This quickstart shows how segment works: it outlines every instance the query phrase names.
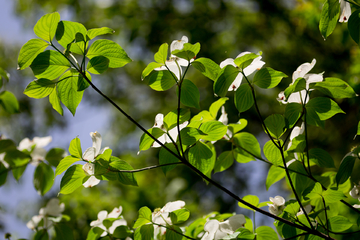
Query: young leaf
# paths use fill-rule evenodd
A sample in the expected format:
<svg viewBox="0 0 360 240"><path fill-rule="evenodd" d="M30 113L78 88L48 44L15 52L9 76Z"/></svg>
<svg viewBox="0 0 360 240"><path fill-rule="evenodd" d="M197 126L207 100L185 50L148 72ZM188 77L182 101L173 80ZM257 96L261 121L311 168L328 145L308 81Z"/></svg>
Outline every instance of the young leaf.
<svg viewBox="0 0 360 240"><path fill-rule="evenodd" d="M198 89L194 83L187 79L184 79L184 80L181 87L181 94L180 99L181 103L189 107L193 107L199 109L200 109L199 100L200 102L200 94ZM179 91L177 88L177 95Z"/></svg>
<svg viewBox="0 0 360 240"><path fill-rule="evenodd" d="M254 100L250 86L247 84L243 84L236 90L235 95L235 105L239 112L244 112L252 107L254 103Z"/></svg>
<svg viewBox="0 0 360 240"><path fill-rule="evenodd" d="M243 200L249 203L249 204L253 205L257 207L259 203L259 198L257 196L253 195L247 195L242 198L242 200ZM238 206L242 208L248 209L254 211L255 211L255 210L247 206L240 202L238 202Z"/></svg>
<svg viewBox="0 0 360 240"><path fill-rule="evenodd" d="M295 92L298 92L306 89L306 80L303 78L299 78L297 79L285 89L284 93L286 100L290 95L291 94Z"/></svg>
<svg viewBox="0 0 360 240"><path fill-rule="evenodd" d="M227 126L226 126L222 123L218 121L211 121L203 123L200 127L200 130L207 135L204 135L200 138L209 141L216 141L221 139L222 138L223 138L227 131Z"/></svg>
<svg viewBox="0 0 360 240"><path fill-rule="evenodd" d="M198 70L205 76L214 81L216 80L218 75L221 70L220 66L210 59L206 58L199 58L197 59L191 63L192 66Z"/></svg>
<svg viewBox="0 0 360 240"><path fill-rule="evenodd" d="M338 0L326 0L326 2L324 3L321 15L319 26L320 31L324 39L325 39L332 33L335 28L339 18L340 10L340 5Z"/></svg>
<svg viewBox="0 0 360 240"><path fill-rule="evenodd" d="M196 56L200 50L200 43L193 44L187 43L185 43L182 49L178 50L178 49L171 52L171 54L172 54L180 58L181 58L185 59L189 61L195 57L197 57Z"/></svg>
<svg viewBox="0 0 360 240"><path fill-rule="evenodd" d="M18 69L22 70L23 69L27 68L31 64L38 54L44 51L49 45L49 43L39 39L32 39L23 45L20 51L18 58Z"/></svg>
<svg viewBox="0 0 360 240"><path fill-rule="evenodd" d="M159 154L159 164L161 165L166 164L179 162L179 159L172 154L167 150L165 148L161 148ZM175 163L174 165L162 166L161 168L165 175L166 175L166 173L173 169L177 166ZM172 151L176 153L177 152L176 148L174 144L166 144L167 147Z"/></svg>
<svg viewBox="0 0 360 240"><path fill-rule="evenodd" d="M151 62L151 64L150 62L144 70L143 70L141 79L143 80L156 68L158 68L164 65L161 64L156 62Z"/></svg>
<svg viewBox="0 0 360 240"><path fill-rule="evenodd" d="M282 115L278 114L272 114L264 120L265 125L272 136L279 139L286 130L286 126L285 119Z"/></svg>
<svg viewBox="0 0 360 240"><path fill-rule="evenodd" d="M34 186L38 193L38 194L42 196L50 190L54 182L54 173L50 165L47 164L43 162L40 162L38 166L36 168L34 174L34 181L33 179Z"/></svg>
<svg viewBox="0 0 360 240"><path fill-rule="evenodd" d="M51 94L55 87L55 83L54 82L47 79L42 78L37 80L36 80L29 83L29 84L24 91L24 94L30 97L38 99L43 98Z"/></svg>
<svg viewBox="0 0 360 240"><path fill-rule="evenodd" d="M213 154L212 150L205 144L199 141L189 150L188 154L189 158L189 163L191 164L203 173L205 174L209 172L214 166L215 160L214 162Z"/></svg>
<svg viewBox="0 0 360 240"><path fill-rule="evenodd" d="M272 163L276 166L283 165L282 157L279 149L274 144L270 139L264 146L263 151L266 158ZM282 141L279 143L282 144Z"/></svg>
<svg viewBox="0 0 360 240"><path fill-rule="evenodd" d="M228 128L233 134L233 135L242 130L246 127L248 122L247 121L246 119L241 119L237 122L239 123L232 123L228 124Z"/></svg>
<svg viewBox="0 0 360 240"><path fill-rule="evenodd" d="M263 68L256 72L256 73L253 80L254 84L255 84L261 88L268 89L273 88L279 84L283 78L288 76L279 71L277 71L271 68L267 67L268 68Z"/></svg>
<svg viewBox="0 0 360 240"><path fill-rule="evenodd" d="M46 51L41 53L37 55L37 56L33 61L30 66L36 78L40 79L41 78L45 78L51 80L55 79L62 75L66 70L70 68L70 62L60 53L56 51L52 50L48 50Z"/></svg>
<svg viewBox="0 0 360 240"><path fill-rule="evenodd" d="M217 117L217 115L219 110L225 103L228 99L227 97L223 97L225 98L221 98L216 101L212 103L209 109L209 111L211 115L214 119L214 121Z"/></svg>
<svg viewBox="0 0 360 240"><path fill-rule="evenodd" d="M112 68L117 68L122 67L128 63L132 61L128 56L121 46L114 42L109 40L103 39L99 40L97 40L93 42L88 51L86 56L91 59L97 56L101 56L105 57L109 59L109 67Z"/></svg>
<svg viewBox="0 0 360 240"><path fill-rule="evenodd" d="M147 81L148 85L153 89L157 91L165 91L169 89L175 85L177 80L176 78L175 80L173 73L167 70L159 71L153 70L149 75L145 77L145 81Z"/></svg>
<svg viewBox="0 0 360 240"><path fill-rule="evenodd" d="M179 209L172 212L170 212L170 216L172 224L180 224L186 221L187 221L190 216L190 211L186 209L182 208L183 209Z"/></svg>
<svg viewBox="0 0 360 240"><path fill-rule="evenodd" d="M56 12L48 14L47 14L41 17L38 21L34 27L34 33L39 37L45 40L46 41L51 42L53 38L55 35L58 24L60 20L60 14Z"/></svg>
<svg viewBox="0 0 360 240"><path fill-rule="evenodd" d="M227 65L219 72L218 77L215 81L213 88L214 88L214 93L221 97L225 97L225 96L227 93L230 86L233 82L239 73L239 70L233 66L231 65Z"/></svg>
<svg viewBox="0 0 360 240"><path fill-rule="evenodd" d="M68 149L70 154L74 157L81 159L82 157L82 152L80 140L77 136L76 138L75 138L70 142L69 149Z"/></svg>
<svg viewBox="0 0 360 240"><path fill-rule="evenodd" d="M177 124L178 109L175 110L173 110L167 114L164 118L164 125L165 129L169 130L176 126ZM180 109L180 113L179 124L185 123L184 122L189 120L191 115L190 116L190 111L191 110L182 108Z"/></svg>
<svg viewBox="0 0 360 240"><path fill-rule="evenodd" d="M254 53L248 53L235 59L234 62L239 68L243 70L245 68L251 64L255 58L259 57L260 56Z"/></svg>
<svg viewBox="0 0 360 240"><path fill-rule="evenodd" d="M139 216L134 225L133 228L138 228L145 224L150 223L152 220L152 214L151 210L147 207L143 207L139 209Z"/></svg>
<svg viewBox="0 0 360 240"><path fill-rule="evenodd" d="M67 170L61 180L60 187L60 193L63 194L69 194L76 190L78 188L83 184L83 181L87 176L84 170L82 169L83 165L77 164L76 164L67 169Z"/></svg>
<svg viewBox="0 0 360 240"><path fill-rule="evenodd" d="M235 145L241 149L243 149L255 156L261 158L261 151L260 146L257 140L254 135L251 134L246 132L242 132L237 134L234 136Z"/></svg>
<svg viewBox="0 0 360 240"><path fill-rule="evenodd" d="M58 94L61 101L70 111L73 115L75 115L76 109L80 102L81 102L83 94L83 91L78 91L78 87L79 83L82 79L82 77L77 72L73 71L70 70L63 74L60 79L57 85Z"/></svg>
<svg viewBox="0 0 360 240"><path fill-rule="evenodd" d="M277 167L273 165L272 165L269 170L266 181L266 189L268 190L270 186L277 182L278 181L284 178L286 174L284 169Z"/></svg>
<svg viewBox="0 0 360 240"><path fill-rule="evenodd" d="M261 226L256 229L256 239L259 240L278 240L278 235L276 233L274 229L268 226Z"/></svg>
<svg viewBox="0 0 360 240"><path fill-rule="evenodd" d="M113 29L106 27L103 27L99 28L90 29L87 31L87 35L89 39L90 40L91 40L96 37L101 35L112 34L115 32Z"/></svg>
<svg viewBox="0 0 360 240"><path fill-rule="evenodd" d="M18 113L19 111L19 103L14 94L8 91L2 91L4 92L0 92L0 104L4 109L7 112L11 114Z"/></svg>
<svg viewBox="0 0 360 240"><path fill-rule="evenodd" d="M96 227L94 227L90 229L87 236L86 240L95 240L99 239L101 235L105 230L101 229L103 228Z"/></svg>
<svg viewBox="0 0 360 240"><path fill-rule="evenodd" d="M154 59L157 63L164 64L166 63L168 51L168 47L169 47L167 43L163 43L165 44L162 44L159 48L158 52L154 55Z"/></svg>
<svg viewBox="0 0 360 240"><path fill-rule="evenodd" d="M66 170L74 163L78 161L80 161L80 159L70 155L71 156L67 156L60 161L57 167L55 172L55 176L59 175Z"/></svg>
<svg viewBox="0 0 360 240"><path fill-rule="evenodd" d="M139 146L139 151L144 151L148 149L153 145L154 141L154 139L150 137L145 133L141 136ZM159 128L152 128L147 131L157 139L165 133L164 131Z"/></svg>

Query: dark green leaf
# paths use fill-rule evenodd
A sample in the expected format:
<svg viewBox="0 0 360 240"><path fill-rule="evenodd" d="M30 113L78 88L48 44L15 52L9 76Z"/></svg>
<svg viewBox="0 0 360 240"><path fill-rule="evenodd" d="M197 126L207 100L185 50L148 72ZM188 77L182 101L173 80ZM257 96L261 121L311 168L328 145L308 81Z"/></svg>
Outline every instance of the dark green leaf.
<svg viewBox="0 0 360 240"><path fill-rule="evenodd" d="M56 236L55 240L64 240L64 239L68 240L72 240L74 239L73 232L72 228L71 228L67 225L63 223L56 223L58 224L54 224L56 235Z"/></svg>
<svg viewBox="0 0 360 240"><path fill-rule="evenodd" d="M194 83L187 79L184 79L184 80L181 86L181 94L180 99L181 103L189 107L193 107L199 109L200 109L199 100L200 102L200 94L198 89ZM179 92L177 88L177 93Z"/></svg>
<svg viewBox="0 0 360 240"><path fill-rule="evenodd" d="M347 154L342 160L338 171L336 175L336 179L337 185L344 183L347 179L351 176L355 162L355 161L357 158L358 157L351 155L353 154Z"/></svg>
<svg viewBox="0 0 360 240"><path fill-rule="evenodd" d="M278 114L275 114L271 115L264 120L265 125L270 133L270 135L276 138L280 138L282 135L286 130L286 124L285 119L282 115Z"/></svg>
<svg viewBox="0 0 360 240"><path fill-rule="evenodd" d="M39 162L41 163L36 167L34 174L34 181L33 179L34 186L38 193L38 194L43 196L46 193L50 190L54 182L54 172L51 167L51 166L43 162Z"/></svg>
<svg viewBox="0 0 360 240"><path fill-rule="evenodd" d="M235 97L234 102L235 100L235 105L239 112L244 112L252 107L254 103L254 100L252 92L250 86L247 84L243 84L236 90L235 95Z"/></svg>
<svg viewBox="0 0 360 240"><path fill-rule="evenodd" d="M322 149L318 148L314 148L309 151L310 159L310 160L318 165L318 166L326 168L335 168L334 161L331 156L328 152Z"/></svg>
<svg viewBox="0 0 360 240"><path fill-rule="evenodd" d="M196 128L189 127L185 127L180 131L181 141L182 139L182 144L188 146L194 144L200 139L207 135L200 130Z"/></svg>
<svg viewBox="0 0 360 240"><path fill-rule="evenodd" d="M325 39L332 33L335 28L339 18L340 10L340 6L339 1L335 0L326 0L326 2L324 3L321 15L319 26L320 31L324 39Z"/></svg>
<svg viewBox="0 0 360 240"><path fill-rule="evenodd" d="M174 230L167 230L165 233L165 238L168 240L182 240L183 238L183 236L178 233L182 233L182 230L177 226L173 226L170 228Z"/></svg>
<svg viewBox="0 0 360 240"><path fill-rule="evenodd" d="M108 58L103 56L96 56L92 58L91 58L87 66L87 71L94 74L100 74L107 70L109 68L109 64L110 62Z"/></svg>
<svg viewBox="0 0 360 240"><path fill-rule="evenodd" d="M117 175L117 180L126 185L138 186L134 173L128 172L118 172ZM111 156L110 161L110 166L115 169L118 170L134 170L134 168L124 160L121 160L113 156Z"/></svg>
<svg viewBox="0 0 360 240"><path fill-rule="evenodd" d="M0 93L0 105L3 107L5 111L11 114L18 113L19 111L19 103L14 94L8 91L4 91Z"/></svg>
<svg viewBox="0 0 360 240"><path fill-rule="evenodd" d="M179 162L179 159L172 154L167 150L165 148L161 148L160 150L159 157L159 164L161 165L166 164ZM167 172L173 169L177 166L175 163L174 165L162 166L161 168L165 175L166 175ZM172 152L177 153L177 152L176 148L174 144L166 144L166 145ZM184 142L183 143L184 145Z"/></svg>
<svg viewBox="0 0 360 240"><path fill-rule="evenodd" d="M254 84L255 84L261 88L268 89L272 88L276 86L281 82L282 78L286 77L288 76L279 71L277 71L271 68L267 67L268 68L263 68L256 72L256 73L253 80Z"/></svg>
<svg viewBox="0 0 360 240"><path fill-rule="evenodd" d="M134 240L153 240L154 238L154 226L152 225L142 225L142 226L136 229L134 235Z"/></svg>
<svg viewBox="0 0 360 240"><path fill-rule="evenodd" d="M307 123L312 125L319 126L323 126L323 122L322 121L326 120L338 113L344 113L338 105L337 103L332 100L328 98L322 97L312 98L306 105L307 113Z"/></svg>
<svg viewBox="0 0 360 240"><path fill-rule="evenodd" d="M348 27L349 33L353 40L358 44L359 44L360 34L360 10L356 10L358 11L353 12L350 17L348 21Z"/></svg>
<svg viewBox="0 0 360 240"><path fill-rule="evenodd" d="M213 159L213 153L209 147L205 144L199 141L189 150L188 154L189 158L189 163L191 164L203 173L205 174L211 170L214 166L215 161Z"/></svg>
<svg viewBox="0 0 360 240"><path fill-rule="evenodd" d="M288 123L288 128L292 128L295 125L302 113L303 109L302 105L299 103L289 103L286 105L285 112L285 117Z"/></svg>
<svg viewBox="0 0 360 240"><path fill-rule="evenodd" d="M233 163L234 159L234 155L232 151L225 151L220 154L215 163L214 172L221 172L229 168Z"/></svg>
<svg viewBox="0 0 360 240"><path fill-rule="evenodd" d="M214 93L221 97L225 97L225 96L227 93L229 88L239 73L239 70L233 66L231 65L226 65L219 73L217 79L216 79L213 87L214 89Z"/></svg>
<svg viewBox="0 0 360 240"><path fill-rule="evenodd" d="M57 167L60 161L64 158L65 150L60 148L53 148L49 150L46 155L45 158L52 166Z"/></svg>

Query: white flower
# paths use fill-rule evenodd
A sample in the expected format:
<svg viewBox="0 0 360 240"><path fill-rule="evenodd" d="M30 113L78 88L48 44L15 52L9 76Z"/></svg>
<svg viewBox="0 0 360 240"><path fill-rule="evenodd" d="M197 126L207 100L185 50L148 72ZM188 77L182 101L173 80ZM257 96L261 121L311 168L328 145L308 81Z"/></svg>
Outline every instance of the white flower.
<svg viewBox="0 0 360 240"><path fill-rule="evenodd" d="M228 115L225 110L225 108L223 105L221 108L221 114L218 120L220 122L224 124L225 125L229 124L228 123L228 119L227 115ZM225 134L223 138L227 140L229 140L232 136L232 132L228 129L227 128L227 133ZM213 144L217 141L213 141L211 143Z"/></svg>
<svg viewBox="0 0 360 240"><path fill-rule="evenodd" d="M33 216L31 220L26 224L28 228L33 230L38 227L39 223L43 220L43 224L42 228L47 228L51 227L53 223L51 219L47 218L50 217L61 217L62 215L61 213L63 212L65 208L65 204L64 203L60 203L59 199L55 198L52 198L47 204L45 208L41 208L39 212L39 215Z"/></svg>
<svg viewBox="0 0 360 240"><path fill-rule="evenodd" d="M168 143L172 143L172 140L176 142L178 134L178 130L176 125L175 127L171 129L166 133L165 133L158 138L159 141L163 144ZM163 121L164 117L163 114L160 113L156 115L155 119L155 123L153 127L154 128L159 128L164 131L166 132ZM188 121L185 121L185 122L179 125L180 130L184 128L188 125ZM154 142L152 146L153 147L157 148L162 146L156 142ZM170 138L169 136L170 134Z"/></svg>
<svg viewBox="0 0 360 240"><path fill-rule="evenodd" d="M273 204L267 204L269 207L269 212L275 215L278 215L282 213L282 212L285 207L285 199L283 197L279 196L275 196L274 198L271 197L269 198L272 203Z"/></svg>
<svg viewBox="0 0 360 240"><path fill-rule="evenodd" d="M296 126L293 129L290 135L289 142L287 148L288 149L290 148L292 144L292 140L296 137L304 133L305 127L305 126L304 122L303 122L300 127Z"/></svg>
<svg viewBox="0 0 360 240"><path fill-rule="evenodd" d="M339 0L340 6L340 13L339 22L347 22L351 14L351 10L350 3L344 0Z"/></svg>
<svg viewBox="0 0 360 240"><path fill-rule="evenodd" d="M305 205L307 206L304 206L305 211L308 215L311 211L312 209L312 206L310 205ZM304 214L303 210L300 208L300 211L295 215L298 216Z"/></svg>
<svg viewBox="0 0 360 240"><path fill-rule="evenodd" d="M98 215L98 219L94 221L93 220L90 224L91 227L98 227L104 230L104 231L101 235L101 237L103 237L107 235L108 233L113 234L115 230L118 226L126 226L127 224L126 220L121 217L120 215L122 211L122 206L118 207L120 208L114 208L108 215L108 212L104 210L99 212ZM109 229L105 229L107 228L103 225L103 221L108 218L121 218L114 221Z"/></svg>
<svg viewBox="0 0 360 240"><path fill-rule="evenodd" d="M170 217L170 212L181 209L185 206L185 202L180 200L172 202L168 202L163 208L155 210L152 214L152 221L155 223L166 226L166 224L171 225L172 225L172 223ZM156 237L159 233L164 234L165 234L166 229L157 225L154 225L154 234Z"/></svg>
<svg viewBox="0 0 360 240"><path fill-rule="evenodd" d="M19 144L18 148L20 151L27 150L32 158L31 164L35 166L37 166L40 162L44 160L46 155L46 150L43 148L46 146L52 141L52 137L50 136L46 136L48 137L34 137L32 141L28 138L23 139Z"/></svg>
<svg viewBox="0 0 360 240"><path fill-rule="evenodd" d="M260 69L265 63L266 62L261 61L262 56L258 56L260 57L255 58L250 65L245 68L244 69L243 71L245 76L249 76L251 74L255 71ZM232 84L230 86L228 90L229 91L236 91L239 86L240 86L242 81L243 75L241 72L239 72ZM228 58L220 63L220 67L223 68L228 65L231 65L235 67L239 67L234 63L234 59L230 58ZM242 52L235 58L238 58L251 53L249 52Z"/></svg>
<svg viewBox="0 0 360 240"><path fill-rule="evenodd" d="M5 154L6 153L1 153L0 156L0 163L2 163L3 164L5 168L9 168L9 164L4 160Z"/></svg>
<svg viewBox="0 0 360 240"><path fill-rule="evenodd" d="M165 66L162 66L153 70L160 71L167 70L169 69L177 78L177 80L180 80L182 72L181 66L188 66L188 62L189 63L186 59L180 58L176 56L171 54L171 55L170 59L165 62ZM188 37L184 36L179 40L175 40L171 43L170 48L170 53L171 53L175 50L179 50L183 49L184 44L189 42L188 41Z"/></svg>
<svg viewBox="0 0 360 240"><path fill-rule="evenodd" d="M91 132L90 135L92 139L93 145L85 151L83 155L83 159L89 162L84 165L83 164L83 169L88 176L90 176L90 178L82 185L87 188L92 187L96 185L101 181L94 176L95 172L95 165L91 162L94 162L96 157L100 154L102 154L108 147L101 149L101 145L102 139L100 134L96 130L95 132Z"/></svg>
<svg viewBox="0 0 360 240"><path fill-rule="evenodd" d="M307 93L306 90L302 90L302 91L297 92L290 94L290 95L287 100L285 100L285 96L283 91L281 91L278 95L278 96L277 100L282 103L284 104L291 103L301 103L299 104L305 103L305 104L309 101L309 97L307 97Z"/></svg>
<svg viewBox="0 0 360 240"><path fill-rule="evenodd" d="M204 225L204 229L205 233L201 239L202 240L215 240L222 239L227 236L234 233L239 228L243 227L246 222L244 215L240 214L238 214L231 217L227 220L223 222L219 222L219 221L214 219L210 220Z"/></svg>
<svg viewBox="0 0 360 240"><path fill-rule="evenodd" d="M360 181L358 186L356 183L350 192L349 191L350 196L354 198L359 200L360 202Z"/></svg>

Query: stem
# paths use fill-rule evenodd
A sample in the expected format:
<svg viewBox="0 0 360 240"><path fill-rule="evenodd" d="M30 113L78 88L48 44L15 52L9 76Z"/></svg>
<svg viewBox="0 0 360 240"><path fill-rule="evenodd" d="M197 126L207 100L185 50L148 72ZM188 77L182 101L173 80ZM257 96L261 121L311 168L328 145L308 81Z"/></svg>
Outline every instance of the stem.
<svg viewBox="0 0 360 240"><path fill-rule="evenodd" d="M328 237L329 235L330 237L329 232L329 225L327 212L326 208L326 204L324 199L322 196L322 199L324 207L326 221L326 225L327 227L326 228Z"/></svg>
<svg viewBox="0 0 360 240"><path fill-rule="evenodd" d="M309 150L308 147L308 133L307 128L306 109L307 108L303 107L304 117L305 134L305 140L306 144L305 149L307 158L308 170L309 176L312 176L310 164Z"/></svg>
<svg viewBox="0 0 360 240"><path fill-rule="evenodd" d="M255 233L256 228L255 215L256 211L253 211L253 232Z"/></svg>
<svg viewBox="0 0 360 240"><path fill-rule="evenodd" d="M120 172L131 173L144 171L157 168L171 165L179 165L184 163L181 162L178 162L174 163L169 163L160 165L156 165L142 168L138 169L130 170L119 170L107 169L111 172Z"/></svg>
<svg viewBox="0 0 360 240"><path fill-rule="evenodd" d="M197 239L195 238L193 238L186 235L177 231L174 229L163 225L152 222L153 224L159 226L159 227L163 227L176 233L188 239L195 240Z"/></svg>

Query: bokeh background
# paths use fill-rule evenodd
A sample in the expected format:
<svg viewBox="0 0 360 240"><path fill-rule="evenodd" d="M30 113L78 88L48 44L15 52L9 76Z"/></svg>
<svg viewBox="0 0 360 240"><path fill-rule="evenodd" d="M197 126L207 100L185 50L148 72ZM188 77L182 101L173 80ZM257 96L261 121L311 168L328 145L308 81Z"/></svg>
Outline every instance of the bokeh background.
<svg viewBox="0 0 360 240"><path fill-rule="evenodd" d="M135 168L158 164L158 149L151 149L136 156L141 132L91 89L87 89L75 116L65 109L63 117L53 110L47 99L30 99L22 93L26 86L33 78L31 70L17 71L17 56L22 45L35 36L32 30L38 19L44 14L56 11L60 13L61 19L79 22L89 29L106 26L115 30L114 34L106 37L121 45L134 61L120 69L109 69L101 76L94 76L93 81L99 88L146 128L152 127L156 113L164 114L176 108L175 88L162 92L155 92L141 81L141 72L152 59L160 45L186 35L191 43L199 42L202 46L198 57L208 57L219 63L229 57L235 58L242 51L262 52L266 66L282 71L289 76L277 88L264 92L259 90L258 97L260 109L264 117L272 113L282 113L284 108L276 100L277 94L290 83L292 74L300 64L316 59L317 63L311 72L318 73L325 71L324 77L338 77L346 81L359 93L359 79L360 67L359 48L349 36L346 23L338 24L333 34L324 42L318 27L323 0L287 0L175 0L58 0L54 1L38 0L0 0L0 67L12 74L6 89L15 93L20 102L20 113L11 116L0 109L0 132L17 142L26 137L52 135L53 141L47 148L60 147L67 149L71 140L77 136L81 139L83 150L91 146L90 132L97 131L103 135L103 146L109 146L115 155L127 161ZM137 173L139 187L130 187L115 183L103 182L93 189L80 189L69 195L60 195L60 200L66 204L66 214L71 216L70 224L74 226L76 239L85 239L91 221L96 219L99 210L111 211L114 207L123 206L125 217L131 226L137 215L137 210L145 205L152 209L163 206L166 202L183 199L194 219L212 211L242 213L251 216L250 212L239 208L234 201L212 186L208 185L185 167L179 166L165 176L160 169ZM59 190L60 177L57 178L52 190L43 197L38 196L32 184L34 168L30 165L18 183L9 175L7 185L0 187L0 234L9 232L18 238L31 236L31 232L25 225L51 197L56 197ZM311 147L319 147L329 151L338 166L343 156L359 143L354 137L359 117L359 99L347 99L337 102L347 115L337 115L326 123L326 130L312 127L309 136ZM267 201L269 197L277 195L289 196L284 183L279 182L266 191L265 182L268 166L261 162L252 162L245 164L235 163L230 169L222 173L216 173L212 177L240 196L251 194L258 195L261 201ZM212 92L212 82L194 70L190 70L188 78L194 81L200 91L202 109L207 109L216 98ZM240 116L250 122L245 130L256 135L262 147L267 141L254 110L250 110ZM225 106L229 117L229 122L237 122L240 117L233 103L233 93L228 93L229 100ZM272 220L257 214L257 223L272 226ZM357 173L351 178L356 183L360 178ZM357 163L354 173L360 171ZM193 115L200 110L191 109Z"/></svg>

